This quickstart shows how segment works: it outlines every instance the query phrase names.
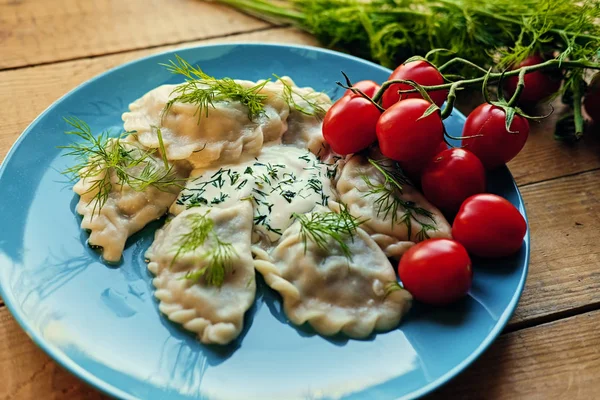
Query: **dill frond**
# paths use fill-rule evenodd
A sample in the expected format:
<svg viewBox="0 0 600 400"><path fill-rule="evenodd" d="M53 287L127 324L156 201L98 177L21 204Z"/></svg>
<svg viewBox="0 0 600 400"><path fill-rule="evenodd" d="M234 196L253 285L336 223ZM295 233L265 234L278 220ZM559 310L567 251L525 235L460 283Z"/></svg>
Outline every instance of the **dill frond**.
<svg viewBox="0 0 600 400"><path fill-rule="evenodd" d="M137 147L131 143L121 142L125 134L111 138L108 132L103 132L97 136L94 136L88 124L76 117L71 117L64 120L74 129L64 132L80 139L71 144L58 147L69 151L62 155L76 158L77 163L62 172L74 180L78 178L92 183L85 193L94 193L92 217L102 209L114 188L115 183L122 186L126 185L137 191L143 191L152 186L162 191L169 191L175 186L180 187L180 179L176 176L173 166L169 166L163 154L163 159L165 168L159 167L150 158L155 153ZM159 131L157 131L159 142L163 142ZM164 144L161 150L164 154Z"/></svg>
<svg viewBox="0 0 600 400"><path fill-rule="evenodd" d="M362 197L375 196L373 204L376 209L376 216L385 220L390 218L392 228L398 224L402 224L406 225L409 238L412 236L412 221L415 220L421 225L421 229L416 235L418 240L424 240L430 237L427 232L437 230L434 215L429 211L423 208L417 206L415 202L403 200L400 196L402 194L403 184L408 184L409 182L400 170L391 170L383 166L375 160L369 159L369 163L379 171L384 177L384 183L374 183L369 176L364 174L361 177L369 189Z"/></svg>
<svg viewBox="0 0 600 400"><path fill-rule="evenodd" d="M212 244L201 257L207 261L206 265L196 270L187 272L185 278L196 282L202 278L210 285L219 287L223 284L225 276L232 269L232 260L237 254L231 243L221 240L214 231L214 221L208 217L209 210L202 214L191 214L186 217L189 222L190 228L189 232L183 234L178 238L179 246L171 262L170 268L180 256L185 253L192 252L204 245L207 240L211 240Z"/></svg>
<svg viewBox="0 0 600 400"><path fill-rule="evenodd" d="M252 120L256 118L264 112L264 104L268 96L260 92L268 81L263 82L249 88L243 86L230 78L218 79L203 72L198 66L195 67L176 54L176 61L170 60L168 64L160 64L166 67L169 72L184 76L186 81L175 88L172 93L175 97L168 101L162 112L163 118L169 111L176 102L196 105L199 120L203 115L208 117L209 107L215 108L214 102L228 100L237 101L244 105L248 108L248 118Z"/></svg>
<svg viewBox="0 0 600 400"><path fill-rule="evenodd" d="M280 77L274 74L273 75L283 86L282 96L290 108L308 116L314 116L318 118L323 118L327 111L323 107L325 104L320 101L321 94L319 92L315 92L306 94L302 94L295 90L290 84Z"/></svg>
<svg viewBox="0 0 600 400"><path fill-rule="evenodd" d="M300 224L300 232L304 245L305 252L306 252L308 240L312 241L322 250L328 253L330 251L329 244L329 239L332 238L339 246L343 254L346 258L351 259L352 255L346 241L347 237L353 239L357 229L365 220L352 216L345 205L342 205L339 213L333 212L314 212L309 215L292 213L292 217L296 219Z"/></svg>

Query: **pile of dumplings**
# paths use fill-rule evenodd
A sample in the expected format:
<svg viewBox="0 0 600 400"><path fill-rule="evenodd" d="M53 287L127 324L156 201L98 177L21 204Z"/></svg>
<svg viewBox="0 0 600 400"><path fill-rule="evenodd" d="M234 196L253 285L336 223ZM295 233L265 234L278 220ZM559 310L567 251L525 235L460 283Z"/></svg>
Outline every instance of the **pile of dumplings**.
<svg viewBox="0 0 600 400"><path fill-rule="evenodd" d="M321 335L333 335L341 332L353 338L363 338L375 331L394 329L411 306L411 295L404 290L386 290L397 278L389 258L397 259L419 239L420 222L413 217L410 228L396 221L406 212L401 207L395 216L382 213L375 204L377 195L369 192L369 184L385 184L385 178L364 154L340 158L330 150L322 135L320 118L301 111L308 95L327 109L332 101L324 94L295 86L292 80L284 77L285 82L293 88L295 108L284 98L282 81L268 82L260 91L266 95L264 111L258 118L250 119L246 107L239 102L224 100L215 102L200 118L195 105L175 102L164 115L165 106L173 96L176 85L163 85L152 90L131 104L123 117L125 131L132 132L123 143L134 151L164 148L168 166L183 183L163 191L151 186L141 191L132 190L114 178L111 193L102 208L94 207L93 177L82 178L73 189L81 196L76 211L83 216L81 227L90 231L89 243L102 248L104 260L115 262L121 258L127 238L151 222L169 213L166 224L157 231L154 241L146 254L160 311L170 320L195 333L202 343L224 345L236 339L242 331L245 313L255 301L257 272L262 275L267 285L281 295L285 314L294 325L309 324ZM306 238L295 216L339 212L342 207L363 222L352 236L344 238L350 257L342 251L339 241L327 240L327 251ZM219 238L228 242L233 249L230 267L219 287L204 280L185 279L190 273L207 265L206 250ZM432 213L436 228L429 233L430 237L450 237L450 226L441 213L413 187L405 185L401 197ZM197 248L181 253L181 241L192 229L193 216L210 218L214 234ZM146 160L158 169L167 167L158 153ZM254 86L254 82L235 80L245 87ZM385 161L376 151L368 157ZM159 143L156 127L160 127L163 143Z"/></svg>

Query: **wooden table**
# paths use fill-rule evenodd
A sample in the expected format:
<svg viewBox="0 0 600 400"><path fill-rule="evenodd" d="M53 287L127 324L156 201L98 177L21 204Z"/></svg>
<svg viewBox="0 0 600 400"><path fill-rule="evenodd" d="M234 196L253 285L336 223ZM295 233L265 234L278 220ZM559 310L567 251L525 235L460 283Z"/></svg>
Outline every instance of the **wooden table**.
<svg viewBox="0 0 600 400"><path fill-rule="evenodd" d="M552 118L541 124L535 123L524 151L509 165L522 191L529 216L532 238L532 252L529 278L517 310L504 333L474 365L431 397L435 399L460 398L503 399L591 399L600 397L600 135L589 135L577 145L568 146L552 140ZM0 0L0 161L27 125L50 104L76 85L112 67L143 56L178 47L218 42L263 41L317 45L314 39L290 27L272 25L217 5L195 0ZM105 397L61 368L32 343L0 301L0 398L5 399L96 399Z"/></svg>

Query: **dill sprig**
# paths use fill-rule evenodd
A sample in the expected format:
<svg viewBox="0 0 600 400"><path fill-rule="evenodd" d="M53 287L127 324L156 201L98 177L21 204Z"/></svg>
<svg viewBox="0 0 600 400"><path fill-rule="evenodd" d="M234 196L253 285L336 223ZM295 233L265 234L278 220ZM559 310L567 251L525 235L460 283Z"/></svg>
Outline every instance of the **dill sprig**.
<svg viewBox="0 0 600 400"><path fill-rule="evenodd" d="M323 118L327 111L322 107L326 104L320 101L321 93L317 92L302 94L286 81L277 75L273 74L273 75L283 86L282 96L290 108L308 116L314 116L318 118Z"/></svg>
<svg viewBox="0 0 600 400"><path fill-rule="evenodd" d="M292 217L296 219L300 224L300 232L304 245L304 251L306 252L308 240L312 241L322 250L329 253L330 249L329 242L330 238L334 240L339 246L344 256L349 259L352 259L352 255L346 242L347 238L351 238L352 242L357 229L365 220L352 216L348 211L346 206L342 204L339 213L333 212L314 212L309 215L293 213Z"/></svg>
<svg viewBox="0 0 600 400"><path fill-rule="evenodd" d="M360 175L369 189L362 197L372 196L376 197L373 203L378 217L384 220L390 218L392 228L398 224L406 224L409 240L412 236L412 221L415 220L422 226L416 236L419 241L429 238L428 232L437 230L435 223L435 217L431 212L423 208L417 206L415 202L403 200L400 196L403 192L403 184L410 184L406 178L399 169L389 169L372 159L368 159L369 163L381 173L384 178L384 182L380 183L373 182L367 174ZM429 219L432 223L424 222Z"/></svg>
<svg viewBox="0 0 600 400"><path fill-rule="evenodd" d="M168 191L174 186L181 187L180 183L181 179L177 178L173 166L169 166L165 153L161 132L157 130L159 139L161 156L164 163L164 168L158 166L150 158L155 152L138 148L135 144L121 141L125 134L115 137L110 137L109 132L102 132L98 136L94 136L88 124L76 117L72 117L64 119L73 129L64 133L81 139L65 146L59 146L59 148L70 150L63 155L77 158L79 162L62 172L74 179L78 178L92 182L85 194L94 192L92 217L102 209L114 188L113 173L116 178L116 184L123 186L127 185L136 191L141 192L152 186L162 191Z"/></svg>
<svg viewBox="0 0 600 400"><path fill-rule="evenodd" d="M171 73L185 76L185 83L178 85L171 94L176 96L168 101L162 112L163 118L169 111L176 102L196 105L197 109L194 115L198 114L199 121L203 114L208 117L210 107L215 108L214 102L229 100L237 101L244 105L248 108L248 118L252 120L256 118L264 112L264 104L268 96L260 92L268 81L262 82L254 86L247 88L229 78L218 79L203 72L198 66L195 67L176 54L176 61L170 60L168 64L162 64Z"/></svg>
<svg viewBox="0 0 600 400"><path fill-rule="evenodd" d="M206 241L210 238L212 242L211 246L200 256L207 261L205 265L199 269L187 272L184 278L196 282L202 278L210 285L218 287L222 286L226 275L232 268L232 263L233 259L237 254L232 244L221 240L214 230L214 221L207 216L209 212L208 210L203 214L190 214L186 218L189 222L190 228L189 232L181 235L178 240L180 244L171 262L170 267L184 253L192 252L204 245Z"/></svg>

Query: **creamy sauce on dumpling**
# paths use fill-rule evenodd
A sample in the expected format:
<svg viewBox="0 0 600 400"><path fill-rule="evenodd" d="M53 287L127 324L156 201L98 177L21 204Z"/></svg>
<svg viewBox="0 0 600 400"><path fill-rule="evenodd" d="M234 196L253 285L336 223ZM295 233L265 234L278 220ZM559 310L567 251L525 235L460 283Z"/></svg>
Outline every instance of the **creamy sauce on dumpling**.
<svg viewBox="0 0 600 400"><path fill-rule="evenodd" d="M288 146L277 145L264 147L258 157L236 164L232 164L210 169L198 169L192 172L192 176L172 207L170 212L177 214L188 208L196 206L230 207L241 201L249 201L253 204L255 232L273 242L278 241L284 230L293 222L292 213L307 213L318 205L327 206L332 197L331 178L335 171L335 166L323 163L313 154L307 150Z"/></svg>

